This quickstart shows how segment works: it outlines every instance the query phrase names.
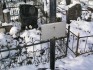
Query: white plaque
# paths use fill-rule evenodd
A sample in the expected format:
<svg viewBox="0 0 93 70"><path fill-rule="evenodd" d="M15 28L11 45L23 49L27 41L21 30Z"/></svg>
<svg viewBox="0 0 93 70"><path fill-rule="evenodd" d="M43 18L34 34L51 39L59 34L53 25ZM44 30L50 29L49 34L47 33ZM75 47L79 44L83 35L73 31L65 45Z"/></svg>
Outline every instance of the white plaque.
<svg viewBox="0 0 93 70"><path fill-rule="evenodd" d="M55 22L57 23L53 23L45 24L41 25L41 40L44 41L49 40L53 38L58 38L67 36L66 35L65 31L66 33L66 22Z"/></svg>

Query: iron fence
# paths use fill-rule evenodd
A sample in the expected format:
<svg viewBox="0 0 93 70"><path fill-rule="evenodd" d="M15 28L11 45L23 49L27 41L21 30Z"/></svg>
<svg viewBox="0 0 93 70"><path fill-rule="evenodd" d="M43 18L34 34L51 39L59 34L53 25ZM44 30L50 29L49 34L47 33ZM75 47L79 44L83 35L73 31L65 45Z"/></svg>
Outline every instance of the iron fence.
<svg viewBox="0 0 93 70"><path fill-rule="evenodd" d="M68 50L69 49L70 49L74 55L78 56L79 55L85 54L86 53L93 52L93 40L92 42L93 38L93 35L87 36L85 36L81 37L80 34L76 35L72 32L70 31L69 44Z"/></svg>
<svg viewBox="0 0 93 70"><path fill-rule="evenodd" d="M49 62L50 60L49 61L50 55L50 43L51 42L48 41L44 42L34 43L34 42L30 45L19 46L19 45L14 48L8 47L8 46L4 49L0 47L0 70L8 70L10 68L21 66L23 65L34 64L37 66L41 63L43 63L44 64ZM81 37L78 35L78 36L74 34L74 33L70 31L70 36L68 40L69 43L67 44L69 45L68 48L69 49L73 52L72 53L77 56L88 52L93 52L93 42L91 41L90 43L90 38L92 39L93 37L93 35L89 36ZM59 59L66 56L68 51L67 48L66 41L67 43L67 38L62 38L57 40L56 41L56 51L55 49L56 53L56 59ZM23 2L23 0L18 0L16 3L16 0L15 1L11 0L7 1L9 0L5 0L7 7L8 9L9 7L10 13L10 14L12 18L11 20L13 20L17 18L18 17L19 13L19 10L18 5L15 5L19 2ZM35 49L36 45L42 46L38 49ZM4 53L9 53L6 57L3 58L4 54L3 56ZM32 48L32 51L27 51L27 48ZM47 47L43 47L42 43L43 45L44 43L47 44ZM62 12L62 11L60 12L64 14L65 16L66 14L65 12L67 11ZM16 51L15 52L14 54L11 54L12 51ZM82 42L83 44L81 47ZM32 0L27 0L30 1ZM16 15L17 17L15 17Z"/></svg>
<svg viewBox="0 0 93 70"><path fill-rule="evenodd" d="M37 66L41 63L45 64L51 61L50 60L49 57L50 59L50 41L44 41L42 42L34 43L33 41L32 44L28 45L24 44L24 46L21 46L19 45L14 48L10 47L9 45L5 47L6 46L0 46L0 70L7 70L11 68L17 67L25 65L34 64ZM66 50L65 52L66 48L66 43L65 38L59 38L61 39L57 39L56 42L55 48L56 48L55 53L55 57L56 61L58 59L62 59L60 58L66 57Z"/></svg>
<svg viewBox="0 0 93 70"><path fill-rule="evenodd" d="M76 54L77 47L76 49L77 45L77 42L78 36L73 33L74 32L69 31L69 35L68 44L68 50L72 51L70 53L74 54L75 56ZM67 52L68 52L68 51L67 50Z"/></svg>
<svg viewBox="0 0 93 70"><path fill-rule="evenodd" d="M93 52L93 44L92 39L93 41L93 35L88 36L80 37L78 35L78 47L77 52L78 50L77 54L81 54L80 55L85 53L92 52Z"/></svg>

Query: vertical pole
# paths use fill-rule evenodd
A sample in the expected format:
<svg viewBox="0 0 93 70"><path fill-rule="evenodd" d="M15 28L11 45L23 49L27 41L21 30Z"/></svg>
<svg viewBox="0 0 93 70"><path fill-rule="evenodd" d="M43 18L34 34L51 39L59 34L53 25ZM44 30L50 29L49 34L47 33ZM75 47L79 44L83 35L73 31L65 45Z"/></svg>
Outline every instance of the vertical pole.
<svg viewBox="0 0 93 70"><path fill-rule="evenodd" d="M56 40L52 39L50 41L50 69L53 70L55 69L55 41ZM50 0L50 19L49 17L50 21L49 22L51 23L56 22L56 0Z"/></svg>
<svg viewBox="0 0 93 70"><path fill-rule="evenodd" d="M51 39L50 42L50 69L53 70L55 69L55 39Z"/></svg>
<svg viewBox="0 0 93 70"><path fill-rule="evenodd" d="M50 0L50 23L56 22L56 0Z"/></svg>
<svg viewBox="0 0 93 70"><path fill-rule="evenodd" d="M79 37L80 35L78 33L77 42L76 52L76 56L80 55L78 54L79 42Z"/></svg>
<svg viewBox="0 0 93 70"><path fill-rule="evenodd" d="M69 48L69 42L70 30L70 25L68 25L68 29L67 38L66 48L66 52L65 56L67 56L68 46Z"/></svg>

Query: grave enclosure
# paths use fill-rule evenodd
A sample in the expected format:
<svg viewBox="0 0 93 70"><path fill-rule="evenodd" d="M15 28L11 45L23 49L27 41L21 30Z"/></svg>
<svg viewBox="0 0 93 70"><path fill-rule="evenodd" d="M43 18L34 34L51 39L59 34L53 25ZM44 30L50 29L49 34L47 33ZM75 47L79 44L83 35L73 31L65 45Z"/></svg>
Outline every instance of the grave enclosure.
<svg viewBox="0 0 93 70"><path fill-rule="evenodd" d="M0 59L0 63L2 63L1 68L0 66L1 70L5 69L14 68L12 67L17 67L30 64L35 64L35 66L37 66L41 63L46 64L44 63L49 63L50 61L50 60L46 58L50 58L50 40L49 40L51 37L47 40L48 41L43 41L43 40L38 43L35 43L35 41L32 41L32 44L28 45L26 44L23 46L19 46L18 44L16 48L10 48L6 47L8 48L4 50L0 48L0 53L1 57L3 52L8 52L6 51L10 52L14 50L18 51L13 55L12 56L9 52L9 55L7 57L3 58ZM50 28L46 28L45 30L45 27L49 25L44 26L42 24L41 32L42 30L42 35L44 35L44 37L41 36L41 38L43 38L45 40L45 38L47 38L48 36L46 37L46 36L49 32L48 33L44 33L50 30L47 30L51 28L51 30L49 31L53 31L53 33L56 45L55 43L55 60L60 59L66 57L68 50L66 49L70 49L74 54L76 56L80 55L85 53L93 51L93 47L92 49L91 47L89 51L85 51L87 43L87 38L89 37L93 37L93 36L89 36L85 37L76 36L73 32L70 31L70 25L69 27L66 31L67 33L65 36L65 31L61 33L58 31L60 30L56 30L56 31L60 33L57 33L55 31L56 26L54 26L54 28L50 26ZM10 17L12 17L14 18L10 20L14 22L18 21L19 23L19 20L15 20L17 19L15 17L19 15L19 11L18 6L16 6L16 0L14 1L10 0L12 1L9 1L5 0L5 1L7 5L7 7L10 11ZM80 5L79 4L73 7L68 10L66 15L67 17L68 22L70 20L75 20L78 18L76 17L81 17L81 14L82 10ZM84 40L85 44L85 49L81 51L78 51L80 40L81 39L83 38L86 38L85 42ZM42 44L44 44L47 43L48 45L48 47L40 50L39 49L35 50L34 47L36 47L36 45L40 45L42 49ZM33 47L33 50L34 51L31 51L27 52L26 50L23 52L22 53L22 49L26 49L27 47ZM72 44L72 45L70 45L69 44L69 36L71 37L73 41ZM23 55L26 56L24 60L22 61L17 62L18 59L22 59ZM76 46L75 48L73 47L74 45L73 44L75 43L74 41L78 42L77 43L75 46ZM18 0L18 2L23 2L23 0ZM64 35L59 36L59 34L61 34L63 33ZM29 2L32 0L27 0L27 2ZM15 5L10 5L10 3L12 3ZM40 55L39 56L36 54L40 53ZM65 28L61 29L61 30L65 30L63 29ZM64 27L66 26L64 25L63 25ZM58 25L57 29L59 27ZM55 37L58 36L58 38ZM36 7L38 6L37 4ZM75 8L78 7L77 9ZM0 13L2 13L1 11ZM50 37L51 35L52 35L51 33ZM16 11L15 9L16 8Z"/></svg>
<svg viewBox="0 0 93 70"><path fill-rule="evenodd" d="M46 58L50 58L50 46L53 45L53 44L50 45L50 37L49 40L44 40L43 42L43 40L38 43L35 43L35 41L32 41L32 44L29 45L25 44L24 46L16 45L16 47L14 48L9 47L11 46L7 46L10 44L6 44L8 45L3 47L6 47L6 49L2 49L4 48L0 47L0 56L2 56L3 53L8 52L9 52L8 56L5 57L0 57L0 63L2 63L2 65L0 67L1 70L6 69L17 67L30 64L35 64L37 66L41 63L46 64L44 63L49 63L50 61L50 60ZM65 30L63 31L64 35L59 36L55 33L55 43L58 43L54 45L55 49L55 55L54 53L55 57L55 60L66 57L66 48L67 50L66 44L65 37L66 39L65 35L66 37L65 33ZM6 1L7 7L10 11L10 16L10 17L14 17L19 15L19 9L15 15L15 13L16 11L11 10L18 7L9 5L9 2ZM29 48L27 47L33 47L33 51L26 52L28 51L26 50L23 52L21 51L24 49L25 49ZM54 28L49 25L52 30L53 28L53 31L54 33L57 28L57 31L59 31L58 28L59 27L54 26ZM47 47L42 49L43 45L42 47L42 44L46 44L45 43L49 45ZM40 45L41 50L40 48L40 51L39 49L35 50L34 48L38 45ZM10 52L14 51L15 49L16 53L12 55L11 54ZM12 22L15 22L20 20L11 19ZM60 33L58 32L58 34L63 34L61 33ZM40 53L40 55L36 55L39 53ZM23 60L22 58L25 56L25 57ZM12 11L14 12L11 13L11 11ZM14 2L13 2L14 4L16 3ZM67 24L63 25L66 26L66 25ZM62 26L61 23L60 25ZM57 35L58 37L56 38ZM11 4L11 1L10 2ZM22 60L19 60L20 59ZM17 61L18 60L20 61Z"/></svg>

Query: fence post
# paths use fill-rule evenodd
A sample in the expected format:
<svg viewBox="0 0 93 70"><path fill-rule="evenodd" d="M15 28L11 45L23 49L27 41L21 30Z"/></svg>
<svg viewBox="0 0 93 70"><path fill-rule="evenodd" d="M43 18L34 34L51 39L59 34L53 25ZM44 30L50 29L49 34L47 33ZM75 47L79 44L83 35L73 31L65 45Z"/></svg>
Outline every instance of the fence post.
<svg viewBox="0 0 93 70"><path fill-rule="evenodd" d="M68 46L69 48L69 42L70 30L70 25L68 25L68 29L67 38L66 48L66 52L65 56L67 56Z"/></svg>
<svg viewBox="0 0 93 70"><path fill-rule="evenodd" d="M79 54L78 51L79 46L79 42L80 34L78 32L77 42L76 53L76 58Z"/></svg>

